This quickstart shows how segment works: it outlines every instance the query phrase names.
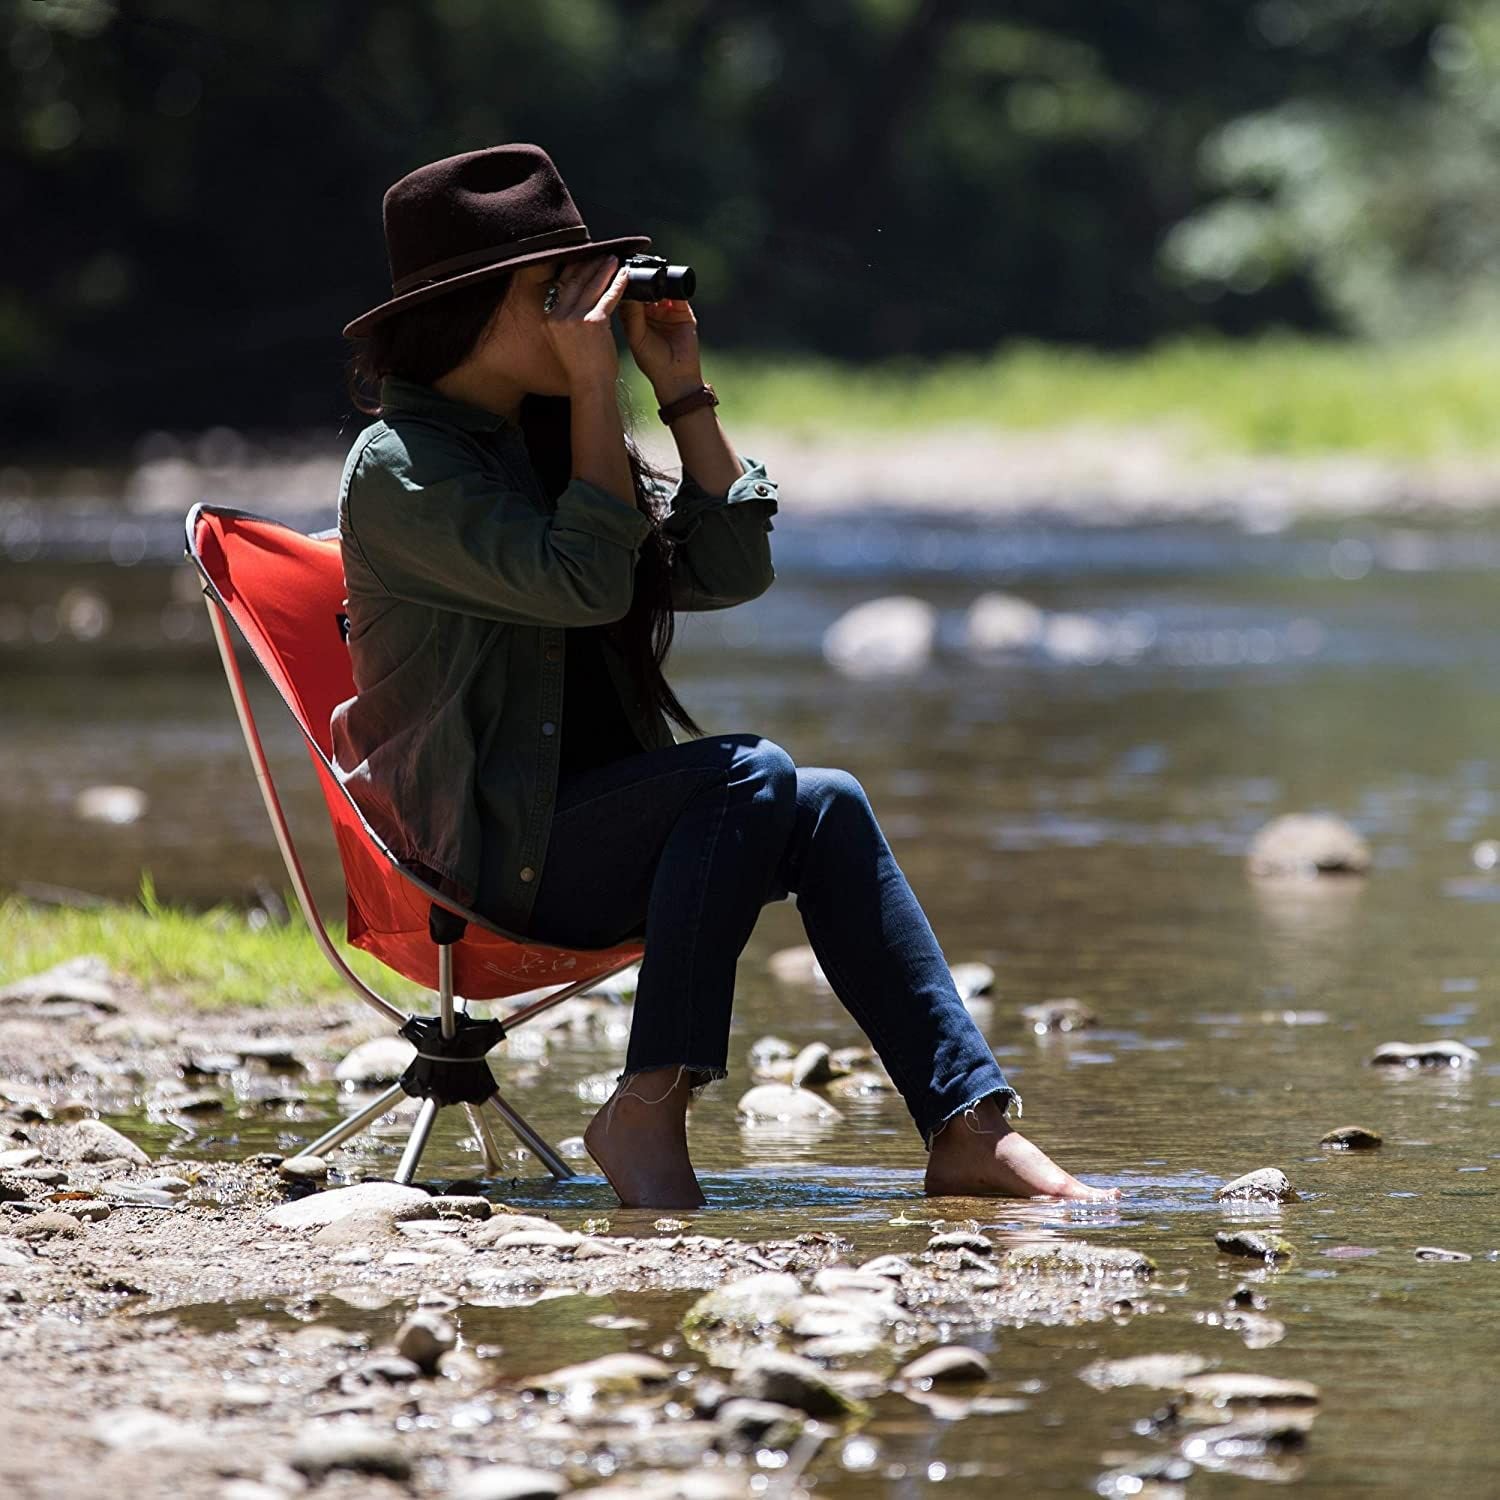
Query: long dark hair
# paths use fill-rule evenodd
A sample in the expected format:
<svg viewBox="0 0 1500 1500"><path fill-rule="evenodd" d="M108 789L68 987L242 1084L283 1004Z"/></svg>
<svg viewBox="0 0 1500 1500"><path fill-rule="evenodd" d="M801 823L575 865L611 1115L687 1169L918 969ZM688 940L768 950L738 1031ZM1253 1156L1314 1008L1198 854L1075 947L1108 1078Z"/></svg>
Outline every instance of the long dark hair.
<svg viewBox="0 0 1500 1500"><path fill-rule="evenodd" d="M347 368L348 392L357 410L380 418L379 382L389 374L430 386L467 357L510 287L511 273L501 273L382 320L367 337L357 340ZM644 458L627 430L625 442L637 507L653 524L638 553L631 604L625 617L605 627L619 645L643 700L695 736L705 733L677 698L661 671L675 633L675 619L668 592L673 540L660 529L666 513L665 492L672 478ZM572 477L570 398L530 394L523 398L519 417L528 453L547 494L555 499Z"/></svg>

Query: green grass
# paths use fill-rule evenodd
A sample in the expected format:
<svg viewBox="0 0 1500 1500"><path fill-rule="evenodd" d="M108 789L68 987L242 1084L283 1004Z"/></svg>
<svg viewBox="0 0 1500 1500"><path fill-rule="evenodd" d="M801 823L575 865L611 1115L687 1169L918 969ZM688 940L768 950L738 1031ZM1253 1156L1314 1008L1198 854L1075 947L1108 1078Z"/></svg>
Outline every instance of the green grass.
<svg viewBox="0 0 1500 1500"><path fill-rule="evenodd" d="M1425 343L1375 345L1311 339L1282 334L1249 341L1199 338L1166 344L1139 354L1113 354L1052 346L1014 345L992 354L855 366L795 357L772 359L708 353L706 373L722 394L724 425L768 426L801 435L877 430L910 430L957 424L1036 430L1082 423L1125 428L1168 423L1186 427L1204 449L1255 454L1310 455L1349 451L1403 459L1500 452L1500 344L1452 337ZM655 402L627 359L635 383L638 412L653 421Z"/></svg>
<svg viewBox="0 0 1500 1500"><path fill-rule="evenodd" d="M147 874L137 904L78 909L39 906L14 895L0 900L0 985L83 954L97 954L114 970L149 988L166 987L202 1010L233 1006L271 1007L351 994L333 974L299 915L285 926L253 927L245 914L223 906L197 913L162 905ZM380 993L396 1001L423 993L366 955L341 947L351 967ZM343 927L330 924L331 935L341 943Z"/></svg>

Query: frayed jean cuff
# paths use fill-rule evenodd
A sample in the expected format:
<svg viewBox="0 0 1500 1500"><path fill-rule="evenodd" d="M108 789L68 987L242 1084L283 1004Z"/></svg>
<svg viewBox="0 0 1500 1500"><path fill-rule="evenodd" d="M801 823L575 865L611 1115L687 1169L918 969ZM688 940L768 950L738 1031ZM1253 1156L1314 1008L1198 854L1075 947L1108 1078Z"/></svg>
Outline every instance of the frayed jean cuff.
<svg viewBox="0 0 1500 1500"><path fill-rule="evenodd" d="M675 1087L684 1072L688 1073L691 1097L696 1100L711 1083L722 1080L728 1076L728 1069L722 1066L711 1066L663 1063L634 1068L620 1073L617 1078L617 1085L622 1088L631 1080L646 1072L657 1071L664 1067L676 1066L678 1070L670 1087Z"/></svg>
<svg viewBox="0 0 1500 1500"><path fill-rule="evenodd" d="M1006 1087L988 1090L952 1110L927 1133L924 1143L930 1153L935 1138L946 1126L985 1099L995 1097L1001 1100L1000 1106L1003 1117L1008 1117L1013 1106L1016 1118L1020 1118L1023 1112L1023 1102L1020 1095L1012 1087Z"/></svg>

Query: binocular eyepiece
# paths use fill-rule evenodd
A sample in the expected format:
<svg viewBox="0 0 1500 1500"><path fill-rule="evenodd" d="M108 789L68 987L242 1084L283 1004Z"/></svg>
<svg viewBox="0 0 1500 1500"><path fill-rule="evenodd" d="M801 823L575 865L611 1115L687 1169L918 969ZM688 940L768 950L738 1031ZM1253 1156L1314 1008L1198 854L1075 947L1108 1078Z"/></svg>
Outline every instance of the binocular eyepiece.
<svg viewBox="0 0 1500 1500"><path fill-rule="evenodd" d="M626 299L648 302L670 299L675 300L688 300L694 295L696 279L693 269L686 265L670 265L661 257L642 253L626 257L623 262L627 270L627 281L622 296Z"/></svg>

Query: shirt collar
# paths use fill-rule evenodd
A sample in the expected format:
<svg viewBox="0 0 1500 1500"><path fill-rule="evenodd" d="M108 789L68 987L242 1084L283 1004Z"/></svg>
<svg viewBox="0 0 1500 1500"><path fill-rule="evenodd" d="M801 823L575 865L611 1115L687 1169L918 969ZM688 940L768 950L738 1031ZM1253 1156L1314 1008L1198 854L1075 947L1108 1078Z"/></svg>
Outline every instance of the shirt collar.
<svg viewBox="0 0 1500 1500"><path fill-rule="evenodd" d="M511 428L514 424L500 414L470 403L449 397L432 387L397 376L387 375L380 381L380 404L383 411L395 409L448 422L468 430L493 431Z"/></svg>

